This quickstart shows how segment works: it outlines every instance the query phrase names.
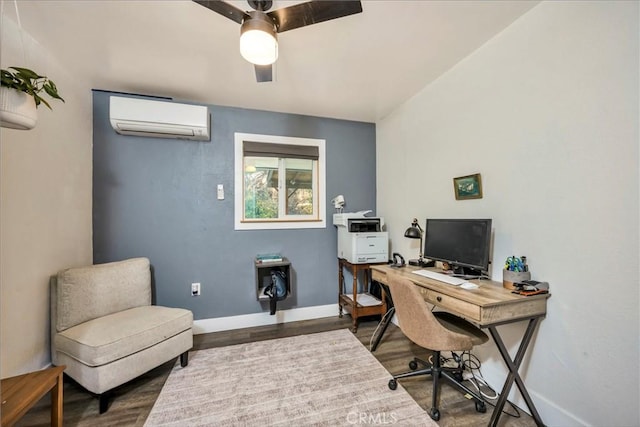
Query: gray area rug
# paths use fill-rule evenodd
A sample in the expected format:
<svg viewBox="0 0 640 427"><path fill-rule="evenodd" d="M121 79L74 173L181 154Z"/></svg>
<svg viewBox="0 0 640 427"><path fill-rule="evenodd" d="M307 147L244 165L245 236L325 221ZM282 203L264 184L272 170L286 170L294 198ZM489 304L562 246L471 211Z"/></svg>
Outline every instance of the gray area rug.
<svg viewBox="0 0 640 427"><path fill-rule="evenodd" d="M349 330L339 330L197 351L190 354L189 366L183 368L177 363L166 382L144 426L331 426L370 425L437 426L401 386L393 392L387 386L390 374Z"/></svg>

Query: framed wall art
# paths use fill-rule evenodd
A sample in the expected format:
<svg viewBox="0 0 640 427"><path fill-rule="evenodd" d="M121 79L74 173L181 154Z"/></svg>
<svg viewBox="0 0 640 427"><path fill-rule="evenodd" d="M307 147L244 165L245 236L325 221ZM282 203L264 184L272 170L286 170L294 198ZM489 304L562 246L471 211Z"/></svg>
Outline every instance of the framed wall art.
<svg viewBox="0 0 640 427"><path fill-rule="evenodd" d="M476 174L453 178L453 181L456 200L478 199L483 197L481 175L478 173Z"/></svg>

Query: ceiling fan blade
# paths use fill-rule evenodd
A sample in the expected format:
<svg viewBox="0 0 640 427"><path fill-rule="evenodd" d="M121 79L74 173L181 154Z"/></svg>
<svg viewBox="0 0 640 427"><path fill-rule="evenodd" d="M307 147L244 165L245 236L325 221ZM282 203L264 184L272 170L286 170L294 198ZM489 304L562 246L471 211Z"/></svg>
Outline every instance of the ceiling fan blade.
<svg viewBox="0 0 640 427"><path fill-rule="evenodd" d="M247 13L239 9L224 1L218 0L192 0L195 2L236 22L241 24L245 18L249 16Z"/></svg>
<svg viewBox="0 0 640 427"><path fill-rule="evenodd" d="M271 82L273 79L273 74L272 65L255 65L255 70L256 78L257 82Z"/></svg>
<svg viewBox="0 0 640 427"><path fill-rule="evenodd" d="M319 1L311 1L272 11L267 13L275 22L278 33L322 22L355 14L362 12L362 5L360 1L356 0L323 0Z"/></svg>

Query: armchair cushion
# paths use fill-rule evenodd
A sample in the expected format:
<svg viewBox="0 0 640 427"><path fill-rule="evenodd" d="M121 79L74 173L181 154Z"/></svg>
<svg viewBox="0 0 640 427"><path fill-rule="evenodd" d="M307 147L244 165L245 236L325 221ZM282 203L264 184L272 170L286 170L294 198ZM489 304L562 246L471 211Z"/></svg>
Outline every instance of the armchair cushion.
<svg viewBox="0 0 640 427"><path fill-rule="evenodd" d="M134 258L128 260L76 268L72 268L59 272L57 276L57 301L56 328L58 332L90 320L99 318L117 312L140 306L147 306L151 305L150 264L148 258Z"/></svg>
<svg viewBox="0 0 640 427"><path fill-rule="evenodd" d="M158 306L143 306L122 311L91 320L65 330L55 335L55 346L59 352L64 353L85 365L93 367L104 365L138 352L144 350L183 332L191 329L193 320L192 312L184 309Z"/></svg>

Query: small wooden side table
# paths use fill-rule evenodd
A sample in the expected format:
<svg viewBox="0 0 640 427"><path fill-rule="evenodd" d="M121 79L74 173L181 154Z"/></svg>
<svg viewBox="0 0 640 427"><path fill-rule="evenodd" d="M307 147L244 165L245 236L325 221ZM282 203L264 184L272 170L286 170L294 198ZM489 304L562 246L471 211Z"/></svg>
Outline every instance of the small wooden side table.
<svg viewBox="0 0 640 427"><path fill-rule="evenodd" d="M1 427L8 427L12 426L49 391L51 392L51 426L59 427L63 426L63 372L66 366L62 365L13 377L2 379L0 383Z"/></svg>
<svg viewBox="0 0 640 427"><path fill-rule="evenodd" d="M338 277L339 295L338 299L339 307L339 317L343 317L343 309L351 314L353 323L352 332L357 332L358 322L359 317L378 315L384 315L387 310L386 297L384 289L381 289L381 300L379 305L363 306L357 302L358 292L357 294L359 272L362 272L363 278L363 293L369 293L371 275L370 274L370 266L376 264L355 264L351 263L345 259L339 257L338 262ZM348 296L344 288L344 268L349 269L353 276L353 286L352 293Z"/></svg>

